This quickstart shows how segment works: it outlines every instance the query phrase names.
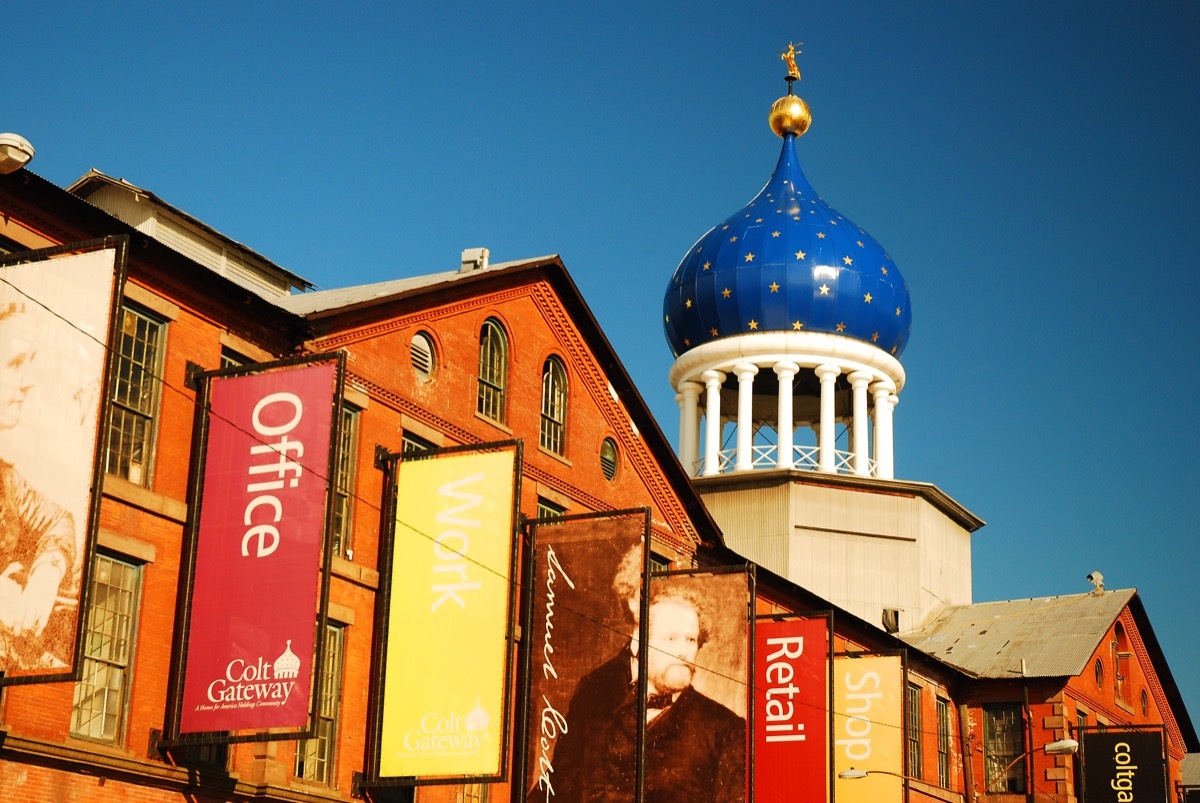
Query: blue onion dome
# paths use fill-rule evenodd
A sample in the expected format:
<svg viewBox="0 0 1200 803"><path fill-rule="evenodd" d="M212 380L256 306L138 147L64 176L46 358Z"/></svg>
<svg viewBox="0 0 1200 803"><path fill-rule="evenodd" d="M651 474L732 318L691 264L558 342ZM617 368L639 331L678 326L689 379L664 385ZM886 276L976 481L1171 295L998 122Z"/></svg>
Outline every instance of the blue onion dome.
<svg viewBox="0 0 1200 803"><path fill-rule="evenodd" d="M788 95L775 102L770 117L772 129L783 138L782 151L771 179L751 202L705 233L687 253L673 275L664 298L665 334L676 358L694 347L725 337L766 332L817 332L842 336L869 343L896 357L903 351L911 331L911 306L906 282L884 249L875 239L820 198L805 178L796 155L796 139L807 130L811 118L806 102L792 94L792 82L800 76L792 66Z"/></svg>

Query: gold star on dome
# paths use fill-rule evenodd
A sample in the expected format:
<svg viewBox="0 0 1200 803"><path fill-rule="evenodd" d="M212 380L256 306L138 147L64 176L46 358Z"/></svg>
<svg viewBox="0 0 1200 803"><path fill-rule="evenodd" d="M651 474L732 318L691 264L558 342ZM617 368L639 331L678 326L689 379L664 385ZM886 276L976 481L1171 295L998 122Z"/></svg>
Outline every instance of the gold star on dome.
<svg viewBox="0 0 1200 803"><path fill-rule="evenodd" d="M894 345L891 349L891 354L895 355L899 347Z"/></svg>
<svg viewBox="0 0 1200 803"><path fill-rule="evenodd" d="M825 239L826 236L824 232L818 232L817 235L818 239Z"/></svg>
<svg viewBox="0 0 1200 803"><path fill-rule="evenodd" d="M762 218L758 218L754 221L757 223L762 223L763 221L763 219Z"/></svg>
<svg viewBox="0 0 1200 803"><path fill-rule="evenodd" d="M730 227L728 226L730 225L726 224L722 226L722 231L726 230Z"/></svg>
<svg viewBox="0 0 1200 803"><path fill-rule="evenodd" d="M755 255L752 253L748 253L745 257L745 262L750 263L754 261Z"/></svg>
<svg viewBox="0 0 1200 803"><path fill-rule="evenodd" d="M779 286L776 282L772 282L769 286L770 292L774 293L778 292Z"/></svg>
<svg viewBox="0 0 1200 803"><path fill-rule="evenodd" d="M689 346L690 348L691 343L690 339L686 338L685 337L684 342L685 346Z"/></svg>
<svg viewBox="0 0 1200 803"><path fill-rule="evenodd" d="M852 257L846 256L844 258L843 256L843 261L846 266L851 266L853 263Z"/></svg>
<svg viewBox="0 0 1200 803"><path fill-rule="evenodd" d="M731 236L730 241L731 243L736 242L738 238L737 237L736 235L732 237Z"/></svg>
<svg viewBox="0 0 1200 803"><path fill-rule="evenodd" d="M830 224L836 226L837 224L837 222L833 220L829 220Z"/></svg>
<svg viewBox="0 0 1200 803"><path fill-rule="evenodd" d="M712 337L716 337L719 334L717 329L715 328L711 328L710 331Z"/></svg>
<svg viewBox="0 0 1200 803"><path fill-rule="evenodd" d="M825 296L829 295L830 288L827 284L823 284L819 287L820 295Z"/></svg>
<svg viewBox="0 0 1200 803"><path fill-rule="evenodd" d="M799 321L795 321L792 325L793 330L797 330L798 331L802 329L803 323Z"/></svg>
<svg viewBox="0 0 1200 803"><path fill-rule="evenodd" d="M796 259L801 260L805 258L806 256L805 252L801 250L800 250L796 252Z"/></svg>
<svg viewBox="0 0 1200 803"><path fill-rule="evenodd" d="M840 333L845 331L845 326L844 322L839 322L836 326L836 331Z"/></svg>
<svg viewBox="0 0 1200 803"><path fill-rule="evenodd" d="M877 342L879 338L879 334L880 333L876 332L872 334L871 338L872 342Z"/></svg>
<svg viewBox="0 0 1200 803"><path fill-rule="evenodd" d="M703 266L703 270L709 270L711 266L711 262L706 261Z"/></svg>
<svg viewBox="0 0 1200 803"><path fill-rule="evenodd" d="M886 267L882 266L881 265L881 270L883 275L888 275L888 271Z"/></svg>
<svg viewBox="0 0 1200 803"><path fill-rule="evenodd" d="M773 231L771 237L776 238L780 237L780 231L776 230L777 231Z"/></svg>
<svg viewBox="0 0 1200 803"><path fill-rule="evenodd" d="M758 326L758 322L752 318L748 323L749 329L753 330L757 330Z"/></svg>
<svg viewBox="0 0 1200 803"><path fill-rule="evenodd" d="M901 313L901 308L897 307L895 311L896 316L901 316L902 312Z"/></svg>
<svg viewBox="0 0 1200 803"><path fill-rule="evenodd" d="M689 297L685 302L685 307L689 309L692 307L692 301Z"/></svg>
<svg viewBox="0 0 1200 803"><path fill-rule="evenodd" d="M723 298L729 298L731 294L731 290L729 288L725 288L724 290L723 288L722 294Z"/></svg>
<svg viewBox="0 0 1200 803"><path fill-rule="evenodd" d="M864 302L869 304L872 300L872 296L869 292L864 295Z"/></svg>
<svg viewBox="0 0 1200 803"><path fill-rule="evenodd" d="M860 247L865 247L863 242L860 240L859 240L855 243Z"/></svg>

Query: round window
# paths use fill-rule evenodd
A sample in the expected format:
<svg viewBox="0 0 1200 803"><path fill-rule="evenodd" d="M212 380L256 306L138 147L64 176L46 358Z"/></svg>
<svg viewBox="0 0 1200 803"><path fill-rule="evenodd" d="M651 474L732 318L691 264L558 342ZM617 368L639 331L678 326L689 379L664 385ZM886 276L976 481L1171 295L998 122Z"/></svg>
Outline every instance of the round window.
<svg viewBox="0 0 1200 803"><path fill-rule="evenodd" d="M601 446L600 453L600 462L603 473L606 479L611 481L615 476L618 466L619 455L616 442L611 437L604 439Z"/></svg>

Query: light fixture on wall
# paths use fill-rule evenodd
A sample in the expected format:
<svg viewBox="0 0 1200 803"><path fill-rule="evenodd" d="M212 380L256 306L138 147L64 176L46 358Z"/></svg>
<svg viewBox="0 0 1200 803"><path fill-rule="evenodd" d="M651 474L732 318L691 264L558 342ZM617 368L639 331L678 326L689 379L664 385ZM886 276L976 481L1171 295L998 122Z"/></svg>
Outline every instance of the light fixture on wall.
<svg viewBox="0 0 1200 803"><path fill-rule="evenodd" d="M1074 755L1078 750L1079 744L1076 740L1068 738L1048 743L1042 748L1047 755ZM851 767L838 773L838 778L849 780L866 778L870 775L886 775L908 780L908 777L893 772L882 770L864 770ZM1018 762L1026 758L1032 751L1028 751L1018 756L1004 768L995 774L991 780L1004 775Z"/></svg>
<svg viewBox="0 0 1200 803"><path fill-rule="evenodd" d="M22 136L12 133L0 133L0 174L10 174L23 167L31 161L35 153L33 146Z"/></svg>

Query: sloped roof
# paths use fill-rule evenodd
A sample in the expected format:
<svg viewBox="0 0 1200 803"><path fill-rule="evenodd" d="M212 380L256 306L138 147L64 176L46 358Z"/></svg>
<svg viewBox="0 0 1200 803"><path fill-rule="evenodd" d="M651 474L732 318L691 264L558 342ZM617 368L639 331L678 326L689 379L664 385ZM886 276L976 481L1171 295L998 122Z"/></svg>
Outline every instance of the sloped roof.
<svg viewBox="0 0 1200 803"><path fill-rule="evenodd" d="M976 677L1003 678L1030 677L1065 677L1079 675L1085 670L1096 648L1122 611L1136 595L1135 589L1073 595L980 603L949 608L923 629L899 635L906 643Z"/></svg>
<svg viewBox="0 0 1200 803"><path fill-rule="evenodd" d="M303 290L313 287L312 283L241 243L223 234L205 222L168 203L152 192L121 178L113 178L94 167L66 188L66 192L87 201L92 194L102 187L115 187L148 200L156 206L220 242L224 247L259 266L261 270L277 274L290 288Z"/></svg>
<svg viewBox="0 0 1200 803"><path fill-rule="evenodd" d="M306 315L345 310L361 305L384 301L416 291L428 290L438 285L477 277L482 273L494 273L512 267L555 260L555 254L523 260L490 264L487 268L470 271L454 270L375 283L297 294L274 300L277 305L295 314Z"/></svg>

